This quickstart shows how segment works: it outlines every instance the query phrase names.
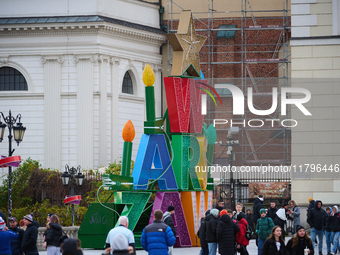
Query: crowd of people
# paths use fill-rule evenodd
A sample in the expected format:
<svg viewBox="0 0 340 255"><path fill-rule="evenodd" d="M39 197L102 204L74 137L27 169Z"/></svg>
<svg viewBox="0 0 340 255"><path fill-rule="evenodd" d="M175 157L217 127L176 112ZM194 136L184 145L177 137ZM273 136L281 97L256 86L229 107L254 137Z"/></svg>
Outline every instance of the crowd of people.
<svg viewBox="0 0 340 255"><path fill-rule="evenodd" d="M322 208L322 202L309 199L309 206L307 210L307 221L311 229L311 236L307 234L305 229L301 224L300 209L294 200L284 203L281 208L277 208L274 201L270 202L270 207L265 209L263 205L264 197L260 194L255 200L253 207L253 215L249 208L244 214L242 203L236 203L236 212L224 207L224 202L220 201L214 208L205 212L205 216L200 219L200 226L197 235L200 240L201 248L200 255L214 255L218 253L222 255L229 255L233 254L248 255L247 247L250 239L256 239L258 255L311 255L316 254L316 248L322 254L324 235L326 242L328 255L340 253L339 239L340 235L340 218L339 211L337 206ZM0 212L0 255L38 255L37 240L39 224L34 220L32 214L25 215L19 226L16 217L8 218L9 227L6 226L6 216ZM143 229L141 237L141 244L143 248L150 255L172 255L177 233L173 217L175 209L171 204L164 214L160 209L153 212L154 221ZM43 246L47 251L47 255L82 255L80 239L67 238L61 226L57 215L48 214ZM108 232L104 253L111 254L136 254L135 240L133 232L128 228L130 222L126 216L121 216L118 220L119 225ZM285 231L289 224L292 237L289 241L285 243Z"/></svg>
<svg viewBox="0 0 340 255"><path fill-rule="evenodd" d="M0 255L39 255L37 245L39 223L33 219L33 214L26 214L19 223L15 217L8 218L9 228L6 224L6 216L0 211ZM79 239L69 238L64 234L57 215L48 214L47 217L46 229L44 233L44 240L43 247L47 249L47 255L83 255L81 247L81 243Z"/></svg>

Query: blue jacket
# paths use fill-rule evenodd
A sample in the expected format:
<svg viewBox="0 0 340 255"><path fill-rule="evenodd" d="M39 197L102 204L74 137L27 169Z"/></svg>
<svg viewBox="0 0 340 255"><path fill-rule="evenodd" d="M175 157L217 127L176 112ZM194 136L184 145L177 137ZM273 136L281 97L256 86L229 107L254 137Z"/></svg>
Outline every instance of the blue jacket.
<svg viewBox="0 0 340 255"><path fill-rule="evenodd" d="M154 222L144 228L141 237L141 242L143 249L147 251L150 255L168 255L168 247L174 245L176 241L176 239L170 227L160 220L154 220Z"/></svg>
<svg viewBox="0 0 340 255"><path fill-rule="evenodd" d="M10 228L11 231L15 232L18 236L20 238L12 239L10 243L11 245L12 255L19 255L23 254L23 252L21 248L21 242L24 234L24 230L23 230L18 227L13 227L15 228Z"/></svg>
<svg viewBox="0 0 340 255"><path fill-rule="evenodd" d="M18 237L18 235L12 231L10 230L8 231L0 231L0 254L10 254L12 253L10 243L11 239L17 239Z"/></svg>

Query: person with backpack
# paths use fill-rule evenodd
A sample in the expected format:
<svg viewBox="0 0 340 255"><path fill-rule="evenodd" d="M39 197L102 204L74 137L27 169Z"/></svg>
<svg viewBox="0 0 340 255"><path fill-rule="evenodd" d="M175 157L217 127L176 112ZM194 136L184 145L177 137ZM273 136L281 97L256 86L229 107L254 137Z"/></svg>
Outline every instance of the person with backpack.
<svg viewBox="0 0 340 255"><path fill-rule="evenodd" d="M245 218L243 213L237 216L238 225L240 229L240 230L236 235L237 246L237 250L240 254L241 255L248 255L248 252L246 247L249 245L249 240L246 235L247 235L247 229L248 223Z"/></svg>
<svg viewBox="0 0 340 255"><path fill-rule="evenodd" d="M201 224L197 234L200 240L201 248L201 250L200 255L207 255L209 254L209 250L208 245L206 238L206 220L205 218L210 214L210 210L207 210L205 213L205 217L202 217L200 223L201 221Z"/></svg>
<svg viewBox="0 0 340 255"><path fill-rule="evenodd" d="M265 209L261 209L260 212L261 217L262 218L258 219L256 226L256 233L258 237L258 255L261 255L262 249L265 241L271 233L272 230L274 226L274 224L271 218L266 217L266 211Z"/></svg>
<svg viewBox="0 0 340 255"><path fill-rule="evenodd" d="M338 208L339 207L335 205L332 209L332 213L330 215L328 219L328 221L330 224L332 232L333 238L333 246L331 255L332 254L336 254L338 249L339 252L340 250L339 240L340 234L340 216Z"/></svg>
<svg viewBox="0 0 340 255"><path fill-rule="evenodd" d="M246 213L245 218L248 223L248 225L253 233L255 233L254 223L253 220L253 216L250 209L247 209Z"/></svg>

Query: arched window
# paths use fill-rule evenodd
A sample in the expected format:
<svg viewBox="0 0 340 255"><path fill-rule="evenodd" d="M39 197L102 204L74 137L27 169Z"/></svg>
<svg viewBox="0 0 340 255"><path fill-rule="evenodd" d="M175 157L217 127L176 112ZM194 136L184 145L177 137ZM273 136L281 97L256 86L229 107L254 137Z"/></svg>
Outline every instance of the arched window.
<svg viewBox="0 0 340 255"><path fill-rule="evenodd" d="M127 71L124 76L122 87L122 93L133 94L133 82L130 74L129 71Z"/></svg>
<svg viewBox="0 0 340 255"><path fill-rule="evenodd" d="M28 88L26 80L22 74L17 70L11 67L1 67L0 70L0 91L4 91L23 90L28 90Z"/></svg>

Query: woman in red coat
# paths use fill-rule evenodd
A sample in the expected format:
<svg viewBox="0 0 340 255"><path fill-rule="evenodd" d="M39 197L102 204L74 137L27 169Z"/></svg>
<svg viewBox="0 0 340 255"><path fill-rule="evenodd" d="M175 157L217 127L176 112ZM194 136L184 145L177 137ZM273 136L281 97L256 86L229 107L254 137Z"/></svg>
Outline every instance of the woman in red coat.
<svg viewBox="0 0 340 255"><path fill-rule="evenodd" d="M237 217L239 228L240 226L240 231L237 233L236 238L237 244L238 242L237 249L240 254L241 255L248 255L248 253L246 247L247 246L249 245L249 240L245 237L248 223L245 218L245 215L242 213L240 213Z"/></svg>

